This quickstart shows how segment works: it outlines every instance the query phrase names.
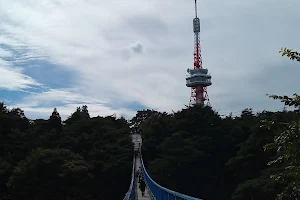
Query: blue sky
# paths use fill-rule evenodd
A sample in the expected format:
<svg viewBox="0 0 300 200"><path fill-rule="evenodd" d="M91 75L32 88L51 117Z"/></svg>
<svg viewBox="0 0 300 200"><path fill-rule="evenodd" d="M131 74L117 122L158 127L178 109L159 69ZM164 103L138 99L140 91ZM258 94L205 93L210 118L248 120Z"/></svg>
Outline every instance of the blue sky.
<svg viewBox="0 0 300 200"><path fill-rule="evenodd" d="M114 1L94 0L67 0L63 1L53 0L0 0L0 101L4 101L9 107L21 107L29 118L48 118L55 106L64 118L74 112L77 106L88 105L91 116L116 114L131 117L138 110L146 108L169 112L179 110L189 103L190 89L185 86L186 69L193 67L193 42L192 21L194 17L193 0L151 0L118 0ZM264 110L280 110L284 105L266 97L265 93L288 95L298 92L300 68L299 64L281 56L278 52L282 46L300 50L298 39L300 27L295 25L300 22L300 14L298 10L300 4L299 0L290 0L275 2L271 0L230 0L226 1L220 0L211 1L200 0L198 6L201 23L201 41L203 64L212 75L212 85L207 89L212 106L222 114L238 112L247 107L252 107L255 111Z"/></svg>

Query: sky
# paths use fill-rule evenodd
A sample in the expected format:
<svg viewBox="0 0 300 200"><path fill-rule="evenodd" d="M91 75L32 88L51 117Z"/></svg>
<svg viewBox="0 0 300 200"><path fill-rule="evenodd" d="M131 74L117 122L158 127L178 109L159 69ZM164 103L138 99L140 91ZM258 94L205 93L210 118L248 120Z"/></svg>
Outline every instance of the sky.
<svg viewBox="0 0 300 200"><path fill-rule="evenodd" d="M25 112L26 116L32 119L41 118L48 118L55 107L64 119L76 110L78 106L87 105L91 116L105 116L115 114L129 118L134 116L137 110L146 108L170 112L180 110L189 104L190 88L184 86L188 68L193 68L194 37L192 23L194 16L194 0L115 0L111 1L103 0L0 0L0 100L10 107L21 107ZM299 36L300 0L275 1L271 0L198 0L198 15L201 20L201 45L203 60L203 67L208 69L212 76L212 84L208 89L211 106L221 114L236 113L250 106L254 111L265 110L277 111L283 108L282 103L268 98L265 94L291 95L299 91L300 79L300 65L277 53L283 47L300 50Z"/></svg>

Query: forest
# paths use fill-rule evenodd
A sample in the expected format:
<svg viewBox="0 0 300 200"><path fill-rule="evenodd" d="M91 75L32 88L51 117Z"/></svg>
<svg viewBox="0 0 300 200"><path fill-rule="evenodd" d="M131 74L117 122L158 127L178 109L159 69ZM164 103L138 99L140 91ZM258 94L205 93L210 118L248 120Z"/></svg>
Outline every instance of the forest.
<svg viewBox="0 0 300 200"><path fill-rule="evenodd" d="M127 191L130 183L133 156L132 153L132 145L128 123L124 118L117 119L111 116L105 117L90 117L86 106L79 107L69 118L62 123L59 113L55 108L48 120L39 119L35 120L30 120L24 115L24 111L19 108L14 108L10 110L2 103L0 103L0 200L7 200L28 200L36 199L51 200L81 200L104 199L122 199Z"/></svg>
<svg viewBox="0 0 300 200"><path fill-rule="evenodd" d="M104 199L109 200L122 199L129 188L133 156L133 146L129 134L136 133L142 134L143 139L142 154L147 170L152 178L158 183L170 189L186 194L207 200L293 200L300 199L300 96L295 93L292 97L272 95L267 95L271 98L282 102L290 109L276 112L267 111L255 112L250 108L244 109L239 116L220 116L213 108L199 105L188 107L173 113L160 112L148 109L139 111L132 119L128 120L122 117L118 118L114 116L100 117L90 117L87 106L79 107L63 122L58 110L54 108L48 119L28 119L21 108L9 108L4 103L0 103L0 200L30 200L34 199L53 200L85 200ZM282 54L287 55L290 59L300 61L300 55L288 49L283 49Z"/></svg>

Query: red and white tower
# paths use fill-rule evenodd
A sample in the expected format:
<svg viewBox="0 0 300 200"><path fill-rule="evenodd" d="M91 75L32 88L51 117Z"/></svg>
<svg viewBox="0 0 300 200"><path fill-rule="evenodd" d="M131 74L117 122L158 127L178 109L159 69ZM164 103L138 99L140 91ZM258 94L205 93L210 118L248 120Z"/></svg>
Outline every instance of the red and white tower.
<svg viewBox="0 0 300 200"><path fill-rule="evenodd" d="M208 74L208 69L204 69L202 65L202 60L200 42L200 20L197 15L197 0L195 0L195 17L193 21L194 39L194 68L192 69L188 69L187 71L189 74L186 79L186 85L187 87L191 87L191 90L190 105L199 104L205 105L205 100L210 107L210 104L207 92L207 86L209 86L212 84L211 79L211 75Z"/></svg>

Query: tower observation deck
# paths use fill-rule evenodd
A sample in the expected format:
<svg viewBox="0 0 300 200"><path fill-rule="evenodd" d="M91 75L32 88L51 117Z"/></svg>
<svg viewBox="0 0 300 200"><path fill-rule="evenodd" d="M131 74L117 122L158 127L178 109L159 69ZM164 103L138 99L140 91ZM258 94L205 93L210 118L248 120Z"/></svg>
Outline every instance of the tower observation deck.
<svg viewBox="0 0 300 200"><path fill-rule="evenodd" d="M198 68L194 69L188 69L187 71L189 74L186 79L186 86L189 87L195 87L200 85L201 86L206 87L212 85L211 79L211 75L208 74L208 69Z"/></svg>
<svg viewBox="0 0 300 200"><path fill-rule="evenodd" d="M211 79L212 77L208 73L208 69L204 69L202 66L202 60L200 42L200 20L197 15L197 0L195 0L195 17L193 20L194 42L194 68L192 69L188 69L187 72L189 73L186 78L186 85L187 87L191 87L191 90L190 105L199 104L205 105L204 104L206 100L209 106L210 105L206 87L212 85Z"/></svg>

